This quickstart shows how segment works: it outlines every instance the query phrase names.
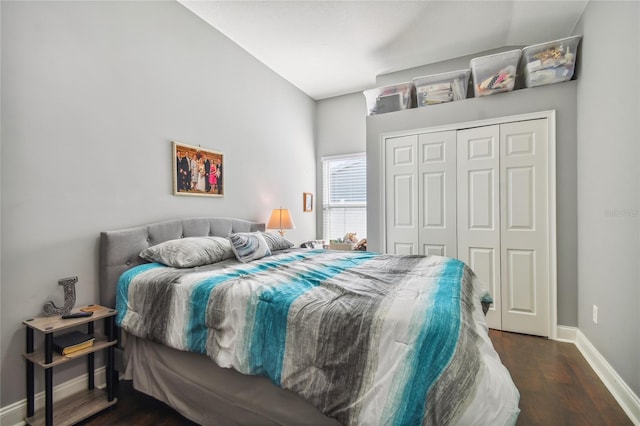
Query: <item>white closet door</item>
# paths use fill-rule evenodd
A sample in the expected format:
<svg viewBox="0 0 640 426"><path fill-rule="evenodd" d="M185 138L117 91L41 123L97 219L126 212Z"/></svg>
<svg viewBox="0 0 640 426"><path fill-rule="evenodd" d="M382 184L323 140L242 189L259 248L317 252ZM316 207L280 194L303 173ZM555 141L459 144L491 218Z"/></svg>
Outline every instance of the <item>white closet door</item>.
<svg viewBox="0 0 640 426"><path fill-rule="evenodd" d="M418 170L417 135L411 135L402 137L386 139L385 172L386 195L385 199L386 235L386 253L408 255L419 254L418 189Z"/></svg>
<svg viewBox="0 0 640 426"><path fill-rule="evenodd" d="M501 199L501 234L502 278L501 282L502 302L502 330L545 336L549 336L549 270L548 253L549 249L548 232L549 221L548 196L548 172L547 158L548 142L547 120L542 119L504 124L500 126L500 178L503 191Z"/></svg>
<svg viewBox="0 0 640 426"><path fill-rule="evenodd" d="M458 258L470 266L493 297L494 301L487 314L487 322L490 328L502 329L500 286L501 279L500 256L500 200L499 177L500 166L499 161L499 125L457 131L457 152L458 248Z"/></svg>
<svg viewBox="0 0 640 426"><path fill-rule="evenodd" d="M456 130L443 132L420 134L418 138L419 172L419 234L420 254L457 257L456 212Z"/></svg>

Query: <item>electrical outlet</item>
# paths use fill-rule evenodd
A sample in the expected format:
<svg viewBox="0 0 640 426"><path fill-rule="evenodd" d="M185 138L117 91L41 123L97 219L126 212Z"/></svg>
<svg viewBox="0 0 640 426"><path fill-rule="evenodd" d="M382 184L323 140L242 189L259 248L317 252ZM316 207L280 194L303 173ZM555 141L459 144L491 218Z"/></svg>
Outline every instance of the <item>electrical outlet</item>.
<svg viewBox="0 0 640 426"><path fill-rule="evenodd" d="M596 325L598 322L598 307L595 305L593 305L593 321Z"/></svg>

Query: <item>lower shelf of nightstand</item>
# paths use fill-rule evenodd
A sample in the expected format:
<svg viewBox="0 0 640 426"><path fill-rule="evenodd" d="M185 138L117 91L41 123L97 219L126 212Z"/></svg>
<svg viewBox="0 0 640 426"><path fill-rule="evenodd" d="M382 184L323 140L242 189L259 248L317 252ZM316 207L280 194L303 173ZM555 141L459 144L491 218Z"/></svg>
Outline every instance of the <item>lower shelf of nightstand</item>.
<svg viewBox="0 0 640 426"><path fill-rule="evenodd" d="M117 397L110 402L105 391L97 389L91 389L70 396L60 401L55 401L53 408L53 424L57 426L66 426L75 424L117 403ZM25 421L32 426L36 426L45 425L45 408L37 410L34 416L26 418Z"/></svg>

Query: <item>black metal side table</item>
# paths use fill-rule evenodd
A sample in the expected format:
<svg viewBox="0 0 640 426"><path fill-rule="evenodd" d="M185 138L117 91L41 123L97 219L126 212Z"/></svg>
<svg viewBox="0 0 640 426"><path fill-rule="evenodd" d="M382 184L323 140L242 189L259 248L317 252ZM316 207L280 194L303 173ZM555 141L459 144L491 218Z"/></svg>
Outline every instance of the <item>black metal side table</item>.
<svg viewBox="0 0 640 426"><path fill-rule="evenodd" d="M115 310L92 304L93 315L89 317L68 319L62 319L58 316L27 319L23 323L26 327L26 352L24 356L26 360L27 395L27 412L26 423L30 425L73 425L117 403L117 399L114 394L114 349L117 342L115 335ZM74 394L56 403L56 410L54 415L53 392L53 367L87 356L88 387L86 391ZM104 318L104 336L97 336L92 346L67 355L54 354L53 347L54 333L86 324L88 334L94 334L94 322ZM95 388L94 353L103 349L106 353L106 387L104 391ZM34 404L35 395L34 376L35 364L44 369L45 377L45 406L36 412ZM45 340L44 350L34 351L34 330L43 333Z"/></svg>

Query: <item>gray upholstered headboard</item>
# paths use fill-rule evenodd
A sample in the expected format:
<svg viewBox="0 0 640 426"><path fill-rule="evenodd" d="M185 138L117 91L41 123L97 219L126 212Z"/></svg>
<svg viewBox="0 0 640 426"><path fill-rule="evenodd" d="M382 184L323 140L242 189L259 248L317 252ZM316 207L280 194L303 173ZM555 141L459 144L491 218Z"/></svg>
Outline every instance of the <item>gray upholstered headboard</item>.
<svg viewBox="0 0 640 426"><path fill-rule="evenodd" d="M203 236L215 236L226 237L233 232L242 232L265 231L265 224L230 218L219 218L197 217L164 221L126 229L102 232L100 236L99 272L100 302L103 306L115 307L116 301L116 290L118 279L123 272L146 261L137 255L146 248L168 240L186 237Z"/></svg>

